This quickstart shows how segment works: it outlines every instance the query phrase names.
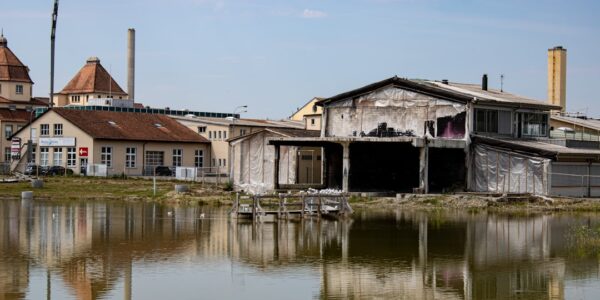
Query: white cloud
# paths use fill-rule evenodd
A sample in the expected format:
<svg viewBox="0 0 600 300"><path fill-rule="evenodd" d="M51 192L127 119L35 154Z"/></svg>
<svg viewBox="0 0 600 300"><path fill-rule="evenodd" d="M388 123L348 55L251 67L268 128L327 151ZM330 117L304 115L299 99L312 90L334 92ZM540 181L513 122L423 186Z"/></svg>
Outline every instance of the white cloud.
<svg viewBox="0 0 600 300"><path fill-rule="evenodd" d="M323 18L327 17L327 13L317 10L305 9L302 14L302 17L305 18Z"/></svg>

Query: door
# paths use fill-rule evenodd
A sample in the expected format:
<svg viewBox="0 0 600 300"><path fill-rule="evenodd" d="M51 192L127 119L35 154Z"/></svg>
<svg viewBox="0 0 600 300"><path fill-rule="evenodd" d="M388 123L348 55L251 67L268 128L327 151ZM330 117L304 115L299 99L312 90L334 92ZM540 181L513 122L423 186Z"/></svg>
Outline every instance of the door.
<svg viewBox="0 0 600 300"><path fill-rule="evenodd" d="M87 176L87 172L88 158L80 158L80 174L85 176L86 174Z"/></svg>

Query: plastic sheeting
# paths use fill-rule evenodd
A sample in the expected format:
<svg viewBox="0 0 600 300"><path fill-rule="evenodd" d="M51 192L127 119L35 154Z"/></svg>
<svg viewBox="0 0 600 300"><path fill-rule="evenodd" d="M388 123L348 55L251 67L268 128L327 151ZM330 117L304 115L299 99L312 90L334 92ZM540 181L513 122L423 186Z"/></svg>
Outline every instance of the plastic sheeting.
<svg viewBox="0 0 600 300"><path fill-rule="evenodd" d="M327 136L353 136L362 132L367 133L371 130L377 128L379 123L386 122L388 127L403 131L411 130L418 136L424 135L424 125L427 120L437 122L440 118L454 117L462 113L466 112L467 108L465 104L443 100L393 87L389 87L359 97L354 100L350 99L339 101L328 105L328 115L326 125ZM462 138L456 135L451 138Z"/></svg>
<svg viewBox="0 0 600 300"><path fill-rule="evenodd" d="M547 195L549 190L548 185L548 171L550 164L550 160L544 158L529 156L508 152L492 147L480 145L475 145L473 153L473 167L472 186L475 191L480 192L509 193L529 193L539 195Z"/></svg>
<svg viewBox="0 0 600 300"><path fill-rule="evenodd" d="M234 184L237 188L256 194L261 194L273 189L274 185L273 178L275 150L274 146L267 145L267 138L275 136L272 134L267 134L263 132L252 136L232 144L233 164L233 172L232 176ZM296 183L296 159L297 147L280 146L280 151L279 174L279 184L292 184Z"/></svg>

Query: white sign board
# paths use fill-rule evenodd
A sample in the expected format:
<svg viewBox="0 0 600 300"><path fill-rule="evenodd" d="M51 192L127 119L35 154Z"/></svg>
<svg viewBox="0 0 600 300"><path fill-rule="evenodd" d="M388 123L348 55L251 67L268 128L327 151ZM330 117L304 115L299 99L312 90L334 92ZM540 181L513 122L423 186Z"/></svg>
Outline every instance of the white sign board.
<svg viewBox="0 0 600 300"><path fill-rule="evenodd" d="M87 176L106 177L107 175L107 165L105 164L88 164L87 167L86 174Z"/></svg>
<svg viewBox="0 0 600 300"><path fill-rule="evenodd" d="M185 180L194 181L196 177L197 173L197 169L196 168L176 167L176 179L181 180Z"/></svg>
<svg viewBox="0 0 600 300"><path fill-rule="evenodd" d="M61 147L66 146L71 147L75 146L75 137L40 137L39 142L39 146L44 147Z"/></svg>

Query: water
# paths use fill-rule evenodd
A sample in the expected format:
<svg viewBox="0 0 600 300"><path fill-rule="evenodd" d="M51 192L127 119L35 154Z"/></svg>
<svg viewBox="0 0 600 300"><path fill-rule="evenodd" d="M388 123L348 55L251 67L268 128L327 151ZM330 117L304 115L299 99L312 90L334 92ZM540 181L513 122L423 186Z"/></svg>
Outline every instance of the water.
<svg viewBox="0 0 600 300"><path fill-rule="evenodd" d="M568 245L566 235L577 224L600 225L600 214L538 214L518 216L460 211L426 212L375 209L358 211L348 220L318 220L254 223L246 221L228 221L226 208L168 206L156 204L90 201L53 204L37 201L1 200L0 208L0 299L345 299L349 298L374 299L597 299L600 294L600 262L597 255L582 254Z"/></svg>

